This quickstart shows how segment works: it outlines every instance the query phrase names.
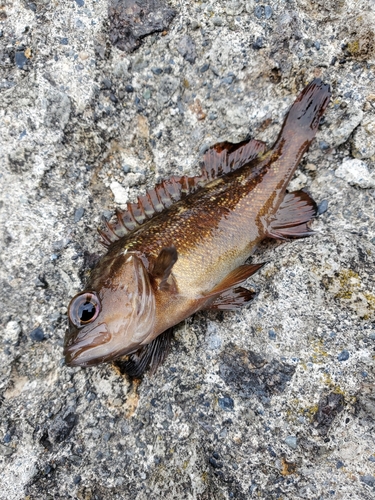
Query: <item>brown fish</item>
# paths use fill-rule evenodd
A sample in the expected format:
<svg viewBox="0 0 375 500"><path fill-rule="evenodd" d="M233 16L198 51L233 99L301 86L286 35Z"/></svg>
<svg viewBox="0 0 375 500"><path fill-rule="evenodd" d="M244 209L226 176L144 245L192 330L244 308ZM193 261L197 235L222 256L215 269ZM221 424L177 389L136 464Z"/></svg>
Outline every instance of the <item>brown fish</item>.
<svg viewBox="0 0 375 500"><path fill-rule="evenodd" d="M194 177L173 177L159 184L125 211L117 211L117 221L113 224L106 222L106 230L100 232L108 251L92 273L87 288L71 300L69 307L69 330L66 335L64 352L66 363L71 366L87 366L118 359L128 355L121 368L132 377L139 377L149 366L153 371L165 358L170 340L172 327L195 312L204 309L235 309L249 303L255 294L240 285L260 268L263 264L244 264L260 242L266 238L284 239L306 237L312 233L307 224L316 213L316 204L305 191L286 193L287 186L304 153L316 134L320 119L330 100L330 88L319 79L315 79L299 95L289 111L275 144L267 153L265 143L255 140L233 144L226 142L215 145L204 156L201 175Z"/></svg>

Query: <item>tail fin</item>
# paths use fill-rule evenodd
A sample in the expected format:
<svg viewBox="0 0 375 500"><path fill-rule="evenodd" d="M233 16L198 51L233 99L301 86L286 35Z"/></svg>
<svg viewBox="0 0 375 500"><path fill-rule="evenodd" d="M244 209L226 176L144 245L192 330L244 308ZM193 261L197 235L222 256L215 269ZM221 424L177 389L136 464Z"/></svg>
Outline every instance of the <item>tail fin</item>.
<svg viewBox="0 0 375 500"><path fill-rule="evenodd" d="M307 86L303 90L299 95L293 104L285 120L282 130L280 134L280 138L287 132L291 130L299 135L303 135L309 142L313 139L318 129L320 119L324 112L329 102L331 95L330 86L322 82L321 79L316 78Z"/></svg>

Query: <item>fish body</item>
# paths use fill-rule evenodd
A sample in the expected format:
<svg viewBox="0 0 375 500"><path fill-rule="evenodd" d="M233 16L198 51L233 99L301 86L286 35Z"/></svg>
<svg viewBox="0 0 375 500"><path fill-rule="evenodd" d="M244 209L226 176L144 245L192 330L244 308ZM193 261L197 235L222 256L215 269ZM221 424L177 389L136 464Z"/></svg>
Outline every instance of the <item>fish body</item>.
<svg viewBox="0 0 375 500"><path fill-rule="evenodd" d="M126 212L118 212L116 224L107 224L106 230L101 233L108 250L92 273L86 290L73 298L69 306L70 328L66 336L64 352L67 364L85 366L128 356L124 366L129 375L138 376L149 366L157 366L164 358L172 327L198 310L211 308L222 309L234 309L250 302L255 294L239 285L260 268L260 264L250 265L244 264L262 240L269 237L283 239L308 236L312 233L306 223L316 214L316 204L306 192L286 193L287 186L304 153L315 136L322 115L329 102L330 94L329 86L316 79L303 90L290 109L274 146L267 153L265 144L254 139L237 144L218 143L204 155L201 177L174 177L161 183L134 204L129 205Z"/></svg>

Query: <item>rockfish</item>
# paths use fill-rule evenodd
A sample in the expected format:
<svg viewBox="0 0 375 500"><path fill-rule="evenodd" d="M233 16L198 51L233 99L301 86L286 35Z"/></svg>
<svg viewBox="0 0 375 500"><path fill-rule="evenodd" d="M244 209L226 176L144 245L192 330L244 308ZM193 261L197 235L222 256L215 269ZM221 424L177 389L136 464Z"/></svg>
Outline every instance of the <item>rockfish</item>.
<svg viewBox="0 0 375 500"><path fill-rule="evenodd" d="M305 191L286 192L287 187L302 157L316 134L320 120L330 100L330 88L319 79L314 79L299 95L288 113L276 142L268 152L265 143L253 139L236 144L221 142L210 148L203 157L201 174L195 177L175 176L158 184L124 211L116 210L117 220L113 223L106 222L106 229L99 232L108 250L92 272L86 289L71 300L69 307L69 330L66 334L64 352L66 364L70 366L85 366L122 359L122 369L132 377L139 377L150 367L153 371L165 358L171 338L172 327L197 311L208 309L236 309L251 302L256 294L240 285L263 265L245 263L261 241L267 238L285 239L306 237L313 233L307 224L316 214L316 204Z"/></svg>

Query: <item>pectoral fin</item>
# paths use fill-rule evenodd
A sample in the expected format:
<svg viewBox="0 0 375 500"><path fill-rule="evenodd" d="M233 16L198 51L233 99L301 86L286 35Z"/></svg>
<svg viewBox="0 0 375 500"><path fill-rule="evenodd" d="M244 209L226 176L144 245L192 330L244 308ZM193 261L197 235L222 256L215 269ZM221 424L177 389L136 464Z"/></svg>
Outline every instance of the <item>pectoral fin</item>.
<svg viewBox="0 0 375 500"><path fill-rule="evenodd" d="M317 214L317 205L307 192L301 191L295 191L286 195L278 210L268 226L267 236L275 239L298 238L309 236L315 233L306 224Z"/></svg>
<svg viewBox="0 0 375 500"><path fill-rule="evenodd" d="M176 262L178 258L178 254L176 248L173 246L169 247L166 247L161 250L156 260L152 271L152 275L156 278L161 280L159 285L159 289L163 290L167 285L167 281L171 272L173 266Z"/></svg>
<svg viewBox="0 0 375 500"><path fill-rule="evenodd" d="M260 263L258 264L253 264L247 265L247 264L240 266L227 275L208 295L209 296L217 295L232 288L241 283L254 274L262 267L264 266L264 263Z"/></svg>
<svg viewBox="0 0 375 500"><path fill-rule="evenodd" d="M158 336L150 343L144 346L135 353L128 356L128 358L124 361L120 360L115 362L115 364L123 374L127 375L133 379L141 378L147 370L150 370L150 374L153 375L157 369L165 360L169 352L171 343L173 338L173 328L170 328Z"/></svg>

